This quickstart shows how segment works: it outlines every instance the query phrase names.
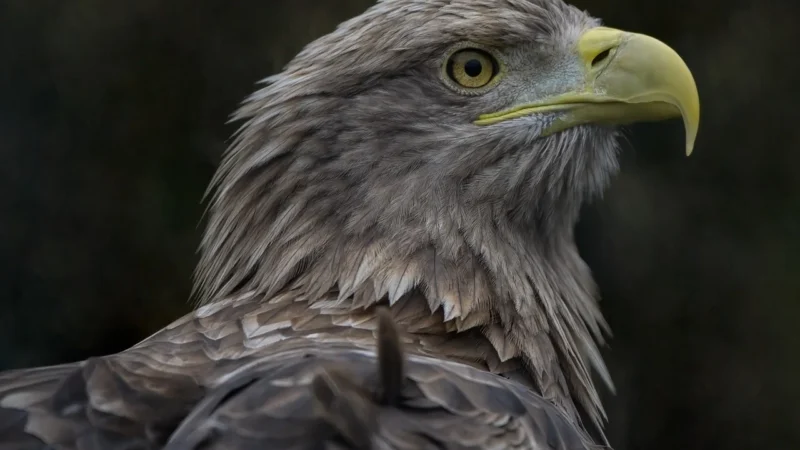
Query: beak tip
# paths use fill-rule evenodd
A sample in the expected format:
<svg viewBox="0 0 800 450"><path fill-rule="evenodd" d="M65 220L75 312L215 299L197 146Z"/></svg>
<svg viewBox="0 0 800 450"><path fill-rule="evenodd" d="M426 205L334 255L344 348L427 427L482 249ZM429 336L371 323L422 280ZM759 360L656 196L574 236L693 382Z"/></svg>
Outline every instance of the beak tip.
<svg viewBox="0 0 800 450"><path fill-rule="evenodd" d="M686 129L686 147L685 145L686 156L689 157L693 152L695 146L696 136L696 129L694 130Z"/></svg>
<svg viewBox="0 0 800 450"><path fill-rule="evenodd" d="M690 119L684 118L684 125L686 145L686 155L687 157L691 156L695 146L699 127L699 111L697 111Z"/></svg>

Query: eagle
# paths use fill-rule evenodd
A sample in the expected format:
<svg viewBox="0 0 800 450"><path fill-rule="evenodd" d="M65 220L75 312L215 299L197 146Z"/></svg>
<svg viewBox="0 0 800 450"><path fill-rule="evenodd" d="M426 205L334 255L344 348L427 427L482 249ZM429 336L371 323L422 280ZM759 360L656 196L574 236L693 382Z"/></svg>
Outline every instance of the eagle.
<svg viewBox="0 0 800 450"><path fill-rule="evenodd" d="M582 205L600 195L618 169L620 127L636 122L683 119L687 156L693 149L699 123L699 96L690 69L675 51L654 37L609 28L587 13L559 0L383 0L305 47L280 73L267 77L232 116L241 125L209 186L206 225L196 274L194 310L127 350L74 363L0 373L0 449L431 449L586 449L609 445L602 432L606 419L596 382L614 389L599 350L610 333L598 306L598 289L576 246L573 232Z"/></svg>

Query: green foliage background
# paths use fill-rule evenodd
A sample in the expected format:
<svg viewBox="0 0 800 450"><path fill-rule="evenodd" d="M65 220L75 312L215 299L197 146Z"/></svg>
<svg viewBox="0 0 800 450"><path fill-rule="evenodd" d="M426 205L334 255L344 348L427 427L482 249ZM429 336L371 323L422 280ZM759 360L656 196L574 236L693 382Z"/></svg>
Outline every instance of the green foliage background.
<svg viewBox="0 0 800 450"><path fill-rule="evenodd" d="M203 207L199 200L235 125L225 125L228 115L261 78L280 69L303 45L371 4L364 0L169 0L0 0L0 303L0 368L56 363L124 349L186 311ZM704 107L695 156L683 158L680 124L632 127L622 173L602 201L588 207L578 228L582 252L594 270L603 292L603 305L615 334L607 353L618 392L607 396L612 442L617 449L800 449L800 201L797 51L799 7L788 1L728 0L645 2L634 0L580 0L575 2L610 25L655 35L679 50L695 73Z"/></svg>

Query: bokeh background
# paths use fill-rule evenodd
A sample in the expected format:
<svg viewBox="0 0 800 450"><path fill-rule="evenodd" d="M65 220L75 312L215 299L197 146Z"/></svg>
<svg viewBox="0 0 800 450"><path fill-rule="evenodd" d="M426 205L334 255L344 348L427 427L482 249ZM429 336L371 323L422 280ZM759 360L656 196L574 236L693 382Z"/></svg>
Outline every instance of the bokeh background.
<svg viewBox="0 0 800 450"><path fill-rule="evenodd" d="M306 43L369 6L368 0L135 0L0 0L0 369L64 362L125 349L190 309L188 301L203 208L201 196L235 126L226 123L229 114L260 78L278 70ZM581 250L595 272L603 293L603 306L615 333L606 354L617 385L617 395L607 395L611 443L618 449L800 449L800 205L800 101L797 48L800 8L788 0L673 0L666 2L631 0L575 0L577 4L614 26L655 35L679 50L695 73L704 108L695 155L683 158L680 123L631 127L622 172L603 200L587 208L578 229Z"/></svg>

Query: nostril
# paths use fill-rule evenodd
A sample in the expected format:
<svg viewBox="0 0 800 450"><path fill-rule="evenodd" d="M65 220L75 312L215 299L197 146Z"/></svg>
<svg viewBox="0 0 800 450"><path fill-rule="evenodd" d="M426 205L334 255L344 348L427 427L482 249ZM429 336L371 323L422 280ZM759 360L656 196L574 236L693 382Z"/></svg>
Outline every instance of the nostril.
<svg viewBox="0 0 800 450"><path fill-rule="evenodd" d="M593 67L602 62L610 55L611 49L608 49L601 52L593 58L592 63L591 63Z"/></svg>

